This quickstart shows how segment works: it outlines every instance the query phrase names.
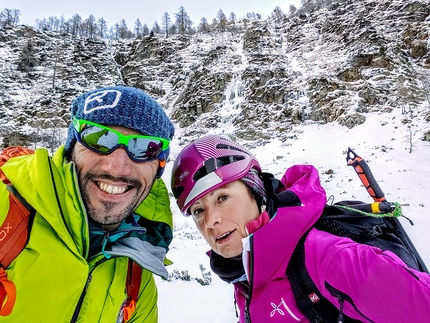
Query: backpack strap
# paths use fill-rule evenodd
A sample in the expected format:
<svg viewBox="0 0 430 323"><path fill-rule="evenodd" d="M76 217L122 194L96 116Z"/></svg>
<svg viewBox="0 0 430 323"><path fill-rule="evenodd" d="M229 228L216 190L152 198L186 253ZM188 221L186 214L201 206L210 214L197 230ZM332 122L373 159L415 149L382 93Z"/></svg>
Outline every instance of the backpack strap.
<svg viewBox="0 0 430 323"><path fill-rule="evenodd" d="M294 251L287 268L287 274L297 305L302 313L307 317L310 322L321 323L327 323L340 322L340 317L342 317L342 322L347 323L357 323L361 322L345 315L342 309L340 310L322 295L311 278L305 264L305 242L310 230L304 234L298 243Z"/></svg>
<svg viewBox="0 0 430 323"><path fill-rule="evenodd" d="M16 301L16 287L14 283L7 278L7 274L5 270L24 248L27 243L29 234L32 216L35 212L34 210L27 202L23 203L24 200L12 186L7 185L8 190L10 191L9 198L9 208L8 213L0 228L0 316L7 316L11 313Z"/></svg>
<svg viewBox="0 0 430 323"><path fill-rule="evenodd" d="M1 166L5 163L11 158L19 156L23 156L33 154L34 150L20 146L11 146L6 148L0 152L0 166ZM6 184L10 184L10 182L6 176L0 168L0 180L1 180Z"/></svg>
<svg viewBox="0 0 430 323"><path fill-rule="evenodd" d="M304 242L307 236L307 232L299 242L292 256L287 269L287 275L291 285L293 293L295 297L297 305L302 313L312 322L330 323L337 322L339 310L325 298L317 288L315 284L312 280L305 266L305 253Z"/></svg>
<svg viewBox="0 0 430 323"><path fill-rule="evenodd" d="M123 310L123 322L127 322L131 317L136 308L136 303L139 295L140 287L141 283L142 269L136 262L129 258L128 269L126 286L128 297L126 304Z"/></svg>
<svg viewBox="0 0 430 323"><path fill-rule="evenodd" d="M34 215L35 211L27 202L23 203L23 198L15 191L13 194L14 189L8 185L7 187L10 192L9 197L9 208L8 213L0 228L0 266L6 269L9 265L18 255L24 248L28 240L29 232L29 228L31 224L31 215Z"/></svg>

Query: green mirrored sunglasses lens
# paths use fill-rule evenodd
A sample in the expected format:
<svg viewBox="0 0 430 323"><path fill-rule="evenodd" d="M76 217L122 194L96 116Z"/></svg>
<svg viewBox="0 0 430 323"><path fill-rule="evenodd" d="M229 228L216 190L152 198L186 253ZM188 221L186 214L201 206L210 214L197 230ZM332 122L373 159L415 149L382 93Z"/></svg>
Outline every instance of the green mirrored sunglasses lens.
<svg viewBox="0 0 430 323"><path fill-rule="evenodd" d="M87 125L81 130L80 135L81 140L87 145L91 148L96 150L101 153L106 154L110 152L117 146L118 142L118 138L117 134L106 129L101 128L94 126L89 126Z"/></svg>

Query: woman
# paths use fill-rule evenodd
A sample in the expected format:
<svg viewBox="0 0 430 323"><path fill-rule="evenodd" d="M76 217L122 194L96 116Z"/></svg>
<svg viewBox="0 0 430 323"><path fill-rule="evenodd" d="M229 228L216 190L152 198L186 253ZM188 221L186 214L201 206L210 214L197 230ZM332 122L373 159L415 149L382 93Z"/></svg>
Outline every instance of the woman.
<svg viewBox="0 0 430 323"><path fill-rule="evenodd" d="M293 252L301 239L309 230L304 243L306 268L321 294L339 309L340 320L343 314L362 322L411 322L426 321L430 316L430 275L407 268L403 261L391 252L383 252L378 248L356 243L349 239L320 231L312 227L319 217L326 203L325 190L321 187L317 170L312 165L297 165L288 169L280 181L265 173L254 156L243 147L225 138L214 135L199 139L184 148L175 161L172 173L172 189L180 209L187 216L192 216L198 229L211 247L210 262L212 270L224 281L234 284L235 296L240 312L240 322L310 322L297 306L286 271ZM347 297L341 298L332 290L339 291Z"/></svg>

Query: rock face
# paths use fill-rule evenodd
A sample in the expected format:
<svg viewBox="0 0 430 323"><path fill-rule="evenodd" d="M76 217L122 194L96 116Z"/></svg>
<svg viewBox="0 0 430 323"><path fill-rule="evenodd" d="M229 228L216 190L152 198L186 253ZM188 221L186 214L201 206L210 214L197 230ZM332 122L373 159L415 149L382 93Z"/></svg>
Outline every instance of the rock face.
<svg viewBox="0 0 430 323"><path fill-rule="evenodd" d="M69 107L72 99L78 94L96 87L121 84L139 87L151 94L164 106L181 131L180 140L187 141L202 135L222 124L231 124L231 135L245 140L261 140L276 137L286 140L295 124L305 122L337 122L350 128L367 120L363 113L387 113L398 108L414 111L415 116L430 121L430 56L429 45L430 5L424 1L400 0L346 0L328 1L317 6L305 5L292 15L280 19L230 21L232 31L224 32L199 33L189 36L174 35L167 38L163 35L119 41L77 38L67 34L50 33L24 26L0 30L0 120L0 135L3 139L2 145L19 144L41 144L54 147L62 141L61 136L69 121Z"/></svg>

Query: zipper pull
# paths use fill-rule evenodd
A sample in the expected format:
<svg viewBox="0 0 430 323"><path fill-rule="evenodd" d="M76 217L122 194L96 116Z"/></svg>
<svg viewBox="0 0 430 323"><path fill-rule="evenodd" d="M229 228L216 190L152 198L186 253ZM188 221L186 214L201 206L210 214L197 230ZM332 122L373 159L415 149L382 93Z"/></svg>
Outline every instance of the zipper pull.
<svg viewBox="0 0 430 323"><path fill-rule="evenodd" d="M107 244L109 240L110 234L110 232L106 232L104 235L104 237L102 243L102 253L105 257L106 259L110 259L111 257L111 255L107 252L105 250Z"/></svg>
<svg viewBox="0 0 430 323"><path fill-rule="evenodd" d="M338 323L343 323L344 321L343 311L344 307L344 301L343 299L339 294L338 299L340 307L340 310L338 319Z"/></svg>

